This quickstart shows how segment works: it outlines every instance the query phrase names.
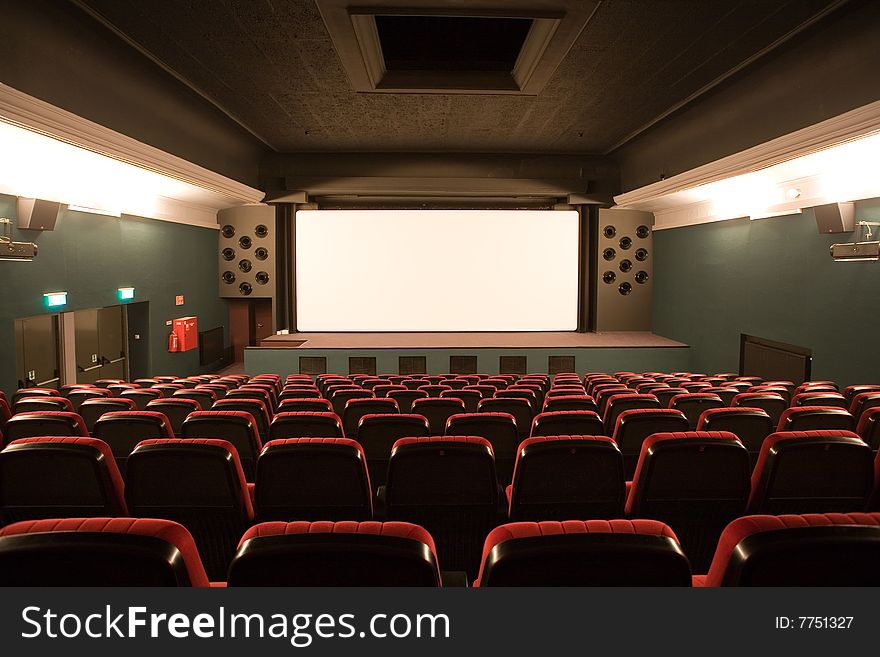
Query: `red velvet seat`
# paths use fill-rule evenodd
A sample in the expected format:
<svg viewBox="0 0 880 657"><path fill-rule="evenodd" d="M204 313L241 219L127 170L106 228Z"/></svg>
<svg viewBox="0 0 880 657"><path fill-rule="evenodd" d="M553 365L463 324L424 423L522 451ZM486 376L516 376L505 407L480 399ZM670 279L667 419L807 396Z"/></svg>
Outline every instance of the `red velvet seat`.
<svg viewBox="0 0 880 657"><path fill-rule="evenodd" d="M39 395L31 397L20 397L15 403L12 409L13 414L47 411L59 411L76 412L70 400L64 397L54 396Z"/></svg>
<svg viewBox="0 0 880 657"><path fill-rule="evenodd" d="M180 435L183 423L187 416L192 412L199 411L201 407L197 401L191 399L183 398L165 397L148 402L145 409L147 411L160 413L164 415L168 421L174 436Z"/></svg>
<svg viewBox="0 0 880 657"><path fill-rule="evenodd" d="M729 522L743 513L749 495L751 470L747 451L733 433L719 431L654 433L644 441L626 504L626 516L632 518L651 518L667 523L675 532L695 572L704 572L708 566L718 537Z"/></svg>
<svg viewBox="0 0 880 657"><path fill-rule="evenodd" d="M864 392L856 394L853 398L847 409L854 418L857 424L865 412L873 408L880 407L880 392Z"/></svg>
<svg viewBox="0 0 880 657"><path fill-rule="evenodd" d="M503 397L494 397L481 400L478 404L477 413L501 413L508 414L514 418L519 440L523 440L529 436L534 414L532 403L529 399L517 397L513 398Z"/></svg>
<svg viewBox="0 0 880 657"><path fill-rule="evenodd" d="M343 586L347 587L380 586L402 587L411 586L438 587L441 583L437 556L431 535L424 528L405 522L369 522L343 521L339 522L269 522L256 525L247 531L242 538L229 572L229 586Z"/></svg>
<svg viewBox="0 0 880 657"><path fill-rule="evenodd" d="M735 396L731 403L731 407L741 407L760 408L769 414L775 427L779 425L779 421L782 414L788 407L788 403L782 396L775 393L740 393Z"/></svg>
<svg viewBox="0 0 880 657"><path fill-rule="evenodd" d="M698 393L689 393L673 396L669 401L668 408L679 410L684 414L688 421L691 430L696 430L700 417L704 411L711 409L725 408L725 404L720 397L711 393L696 392Z"/></svg>
<svg viewBox="0 0 880 657"><path fill-rule="evenodd" d="M471 414L465 413L451 416L447 422L445 436L479 436L485 439L491 444L499 482L505 486L509 483L511 478L519 440L516 424L513 416L507 413L496 413L483 412Z"/></svg>
<svg viewBox="0 0 880 657"><path fill-rule="evenodd" d="M257 463L257 484L255 488L256 513L260 522L272 520L372 520L372 494L365 453L360 444L353 440L344 438L292 438L271 441L265 445Z"/></svg>
<svg viewBox="0 0 880 657"><path fill-rule="evenodd" d="M12 416L6 423L4 435L5 445L17 439L29 437L56 436L77 436L88 437L89 433L85 424L78 414L65 411L41 411L32 413L24 413Z"/></svg>
<svg viewBox="0 0 880 657"><path fill-rule="evenodd" d="M841 393L826 391L805 391L794 395L791 401L791 407L810 406L837 407L844 409L849 408L845 398Z"/></svg>
<svg viewBox="0 0 880 657"><path fill-rule="evenodd" d="M131 514L141 517L161 518L178 522L189 530L196 542L207 572L212 581L225 581L229 563L241 536L254 520L252 501L236 450L228 441L209 439L154 439L141 442L128 457L125 495Z"/></svg>
<svg viewBox="0 0 880 657"><path fill-rule="evenodd" d="M193 538L183 526L167 520L101 517L34 520L21 522L0 529L0 586L109 587L144 587L148 586L187 587L209 587L209 582Z"/></svg>
<svg viewBox="0 0 880 657"><path fill-rule="evenodd" d="M679 411L672 409L638 409L622 412L613 431L612 437L620 449L624 459L625 476L630 479L634 473L643 442L649 436L655 433L688 431L689 427L686 417Z"/></svg>
<svg viewBox="0 0 880 657"><path fill-rule="evenodd" d="M422 438L405 438L396 442L392 450L386 486L379 491L389 519L415 523L425 528L437 541L442 570L467 571L470 578L476 574L483 538L498 522L502 510L491 444L486 439L476 436L447 436Z"/></svg>
<svg viewBox="0 0 880 657"><path fill-rule="evenodd" d="M386 398L365 397L367 398L357 398L348 400L344 406L342 418L343 422L343 428L345 435L353 438L357 438L358 427L362 417L373 414L392 414L400 412L398 404L394 399Z"/></svg>
<svg viewBox="0 0 880 657"><path fill-rule="evenodd" d="M641 395L634 393L622 393L624 394L613 395L608 399L603 418L606 434L612 434L616 426L617 420L621 413L631 410L648 409L660 409L660 404L658 399L653 395Z"/></svg>
<svg viewBox="0 0 880 657"><path fill-rule="evenodd" d="M858 425L857 433L870 447L876 453L880 447L880 408L871 408L863 413Z"/></svg>
<svg viewBox="0 0 880 657"><path fill-rule="evenodd" d="M545 399L542 412L571 411L590 411L597 412L598 407L594 399L587 395L570 395L556 396L552 397L548 395Z"/></svg>
<svg viewBox="0 0 880 657"><path fill-rule="evenodd" d="M211 410L235 410L249 412L254 419L262 442L268 441L269 437L269 427L272 417L265 402L259 399L237 398L232 398L229 394L227 397L218 401L212 406ZM282 412L279 407L279 413Z"/></svg>
<svg viewBox="0 0 880 657"><path fill-rule="evenodd" d="M780 417L776 431L804 431L834 429L852 431L856 428L853 416L843 408L818 406L802 406L785 409Z"/></svg>
<svg viewBox="0 0 880 657"><path fill-rule="evenodd" d="M213 391L195 388L179 390L173 393L172 398L177 398L190 399L196 401L199 405L201 410L210 410L217 399L217 394ZM232 393L240 392L237 390Z"/></svg>
<svg viewBox="0 0 880 657"><path fill-rule="evenodd" d="M27 397L34 397L38 396L55 397L59 396L59 392L56 390L51 388L37 387L25 387L16 390L9 401L10 406L14 409L17 402L21 399Z"/></svg>
<svg viewBox="0 0 880 657"><path fill-rule="evenodd" d="M96 422L93 430L95 437L108 444L121 471L125 474L126 462L128 457L137 444L146 439L159 438L173 438L174 434L169 421L164 414L153 411L114 411L103 414Z"/></svg>
<svg viewBox="0 0 880 657"><path fill-rule="evenodd" d="M441 392L440 399L456 399L464 402L464 410L459 412L476 413L479 403L483 398L482 394L478 391L474 390L467 390L463 388ZM439 431L441 434L445 427L445 421Z"/></svg>
<svg viewBox="0 0 880 657"><path fill-rule="evenodd" d="M778 432L770 435L765 441L752 475L752 488L747 512L752 514L817 513L844 512L864 508L872 486L873 474L872 451L854 432L839 430L818 430L814 431Z"/></svg>
<svg viewBox="0 0 880 657"><path fill-rule="evenodd" d="M767 436L773 432L774 426L770 417L765 411L759 408L739 407L709 409L703 412L698 423L697 430L702 431L726 431L735 434L747 449L753 466L756 462L763 443Z"/></svg>
<svg viewBox="0 0 880 657"><path fill-rule="evenodd" d="M604 427L601 419L595 411L556 411L540 413L533 419L530 436L583 435L603 435Z"/></svg>
<svg viewBox="0 0 880 657"><path fill-rule="evenodd" d="M365 452L371 480L374 486L379 486L385 483L392 448L396 441L405 437L425 437L431 435L428 419L420 414L412 413L410 414L372 414L362 417L358 429L358 441Z"/></svg>
<svg viewBox="0 0 880 657"><path fill-rule="evenodd" d="M788 587L793 586L880 586L880 513L839 513L771 516L767 515L746 516L733 521L722 534L710 569L705 577L695 578L695 585L711 587L736 586Z"/></svg>
<svg viewBox="0 0 880 657"><path fill-rule="evenodd" d="M651 520L617 520L580 520L510 523L496 528L485 538L479 576L473 585L478 587L497 586L691 586L691 569L672 529L663 523Z"/></svg>
<svg viewBox="0 0 880 657"><path fill-rule="evenodd" d="M609 437L589 435L554 435L528 438L519 445L512 483L507 489L509 504L509 516L512 521L564 520L571 518L617 518L623 516L625 497L625 483L623 471L623 459L617 446Z"/></svg>
<svg viewBox="0 0 880 657"><path fill-rule="evenodd" d="M143 389L136 389L126 390L119 394L120 397L134 400L138 410L145 410L148 403L154 400L164 398L164 393L160 390L152 388L145 388Z"/></svg>
<svg viewBox="0 0 880 657"><path fill-rule="evenodd" d="M98 419L106 413L117 411L131 411L137 409L134 400L123 398L101 398L85 399L79 407L79 413L91 435L94 435L94 426Z"/></svg>
<svg viewBox="0 0 880 657"><path fill-rule="evenodd" d="M247 481L254 482L257 458L262 450L262 443L253 418L249 413L241 411L210 410L212 411L196 411L190 414L183 423L181 433L182 438L209 438L228 441L234 446L238 454Z"/></svg>
<svg viewBox="0 0 880 657"><path fill-rule="evenodd" d="M428 394L423 391L412 389L407 389L405 390L396 390L388 393L388 397L397 401L401 413L412 413L412 404L418 399L428 398Z"/></svg>
<svg viewBox="0 0 880 657"><path fill-rule="evenodd" d="M0 453L0 523L5 524L19 521L46 518L113 516L127 515L122 479L108 446L102 441L88 437L32 437L15 440Z"/></svg>
<svg viewBox="0 0 880 657"><path fill-rule="evenodd" d="M333 412L332 404L328 400L321 398L310 398L288 397L280 401L276 412Z"/></svg>
<svg viewBox="0 0 880 657"><path fill-rule="evenodd" d="M338 415L334 413L294 412L290 413L286 412L276 414L269 426L269 440L275 440L283 438L308 437L345 437L342 423Z"/></svg>

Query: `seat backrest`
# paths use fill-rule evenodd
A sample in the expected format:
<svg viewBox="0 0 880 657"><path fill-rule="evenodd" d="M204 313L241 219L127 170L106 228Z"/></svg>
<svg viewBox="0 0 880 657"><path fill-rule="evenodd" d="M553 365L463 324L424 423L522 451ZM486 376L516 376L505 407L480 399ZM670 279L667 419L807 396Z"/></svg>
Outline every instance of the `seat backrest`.
<svg viewBox="0 0 880 657"><path fill-rule="evenodd" d="M514 418L520 440L528 437L533 419L534 415L534 408L530 400L522 398L493 397L481 400L478 404L478 413L505 413L509 414Z"/></svg>
<svg viewBox="0 0 880 657"><path fill-rule="evenodd" d="M228 441L209 439L152 439L141 442L127 459L126 498L132 516L162 518L182 523L193 535L211 581L223 581L239 538L254 519L252 502L236 450Z"/></svg>
<svg viewBox="0 0 880 657"><path fill-rule="evenodd" d="M262 443L253 417L249 412L241 411L210 410L212 411L196 411L190 414L183 423L180 437L187 438L210 438L224 440L230 443L235 447L242 465L247 481L253 481L257 458L262 450Z"/></svg>
<svg viewBox="0 0 880 657"><path fill-rule="evenodd" d="M371 398L375 397L374 392L361 388L349 389L337 390L331 393L329 399L333 407L334 411L339 417L343 417L345 406L349 400L358 399Z"/></svg>
<svg viewBox="0 0 880 657"><path fill-rule="evenodd" d="M848 407L849 412L853 415L857 423L861 418L862 414L868 410L873 408L880 407L880 392L863 392L855 395ZM825 404L817 404L820 405L827 405Z"/></svg>
<svg viewBox="0 0 880 657"><path fill-rule="evenodd" d="M621 412L613 432L612 437L618 445L624 457L626 476L631 477L634 472L638 457L644 440L653 433L666 432L688 431L690 425L682 412L674 409L638 409Z"/></svg>
<svg viewBox="0 0 880 657"><path fill-rule="evenodd" d="M613 518L622 516L625 497L625 486L622 456L616 444L609 437L588 435L554 435L528 438L519 445L509 497L510 501L509 513L511 520L562 520L573 517L582 518Z"/></svg>
<svg viewBox="0 0 880 657"><path fill-rule="evenodd" d="M720 397L711 393L689 393L672 397L669 402L668 407L673 409L680 410L688 420L689 425L692 430L696 430L700 417L705 410L716 408L723 408L725 405Z"/></svg>
<svg viewBox="0 0 880 657"><path fill-rule="evenodd" d="M442 392L440 396L441 399L451 398L461 400L464 404L464 412L477 412L477 408L479 403L483 397L479 391L473 390L466 390L462 388Z"/></svg>
<svg viewBox="0 0 880 657"><path fill-rule="evenodd" d="M471 384L463 389L469 390L473 390L479 392L483 398L487 398L493 396L497 390L496 386L479 383L481 384Z"/></svg>
<svg viewBox="0 0 880 657"><path fill-rule="evenodd" d="M294 412L298 411L309 412L333 412L332 404L328 400L321 398L308 398L290 397L280 401L276 412Z"/></svg>
<svg viewBox="0 0 880 657"><path fill-rule="evenodd" d="M727 386L704 388L701 392L714 394L718 396L726 407L731 405L733 398L740 392L734 388ZM667 407L668 405L668 399L667 401Z"/></svg>
<svg viewBox="0 0 880 657"><path fill-rule="evenodd" d="M873 455L870 448L853 432L842 430L815 430L809 431L779 432L772 434L765 440L752 475L752 489L748 507L748 513L811 513L842 512L863 508L870 493L873 479Z"/></svg>
<svg viewBox="0 0 880 657"><path fill-rule="evenodd" d="M255 489L256 512L260 521L275 520L367 520L372 518L371 486L364 451L357 442L346 438L294 438L271 441L265 445L257 464L257 485Z"/></svg>
<svg viewBox="0 0 880 657"><path fill-rule="evenodd" d="M209 587L209 582L192 536L183 526L167 520L100 517L35 520L20 522L0 529L0 586L139 587L151 586L174 587Z"/></svg>
<svg viewBox="0 0 880 657"><path fill-rule="evenodd" d="M164 397L162 391L150 388L145 388L143 389L137 389L125 390L120 393L120 397L134 400L138 410L146 410L146 405L151 401Z"/></svg>
<svg viewBox="0 0 880 657"><path fill-rule="evenodd" d="M40 411L31 413L24 413L12 416L6 423L4 435L5 445L19 438L50 436L89 436L88 430L82 419L78 414L65 411Z"/></svg>
<svg viewBox="0 0 880 657"><path fill-rule="evenodd" d="M310 437L345 437L341 420L335 413L317 412L286 412L276 414L269 426L269 439L274 440L285 438Z"/></svg>
<svg viewBox="0 0 880 657"><path fill-rule="evenodd" d="M277 522L263 523L250 528L242 538L229 572L229 586L420 586L436 587L442 584L433 540L428 532L419 526L404 522L338 522Z"/></svg>
<svg viewBox="0 0 880 657"><path fill-rule="evenodd" d="M880 408L875 407L867 410L862 415L858 425L857 432L864 442L868 444L875 453L880 449Z"/></svg>
<svg viewBox="0 0 880 657"><path fill-rule="evenodd" d="M760 408L766 411L773 421L774 426L778 426L779 420L782 414L788 407L788 403L782 396L775 393L740 393L735 395L731 403L732 407L742 406Z"/></svg>
<svg viewBox="0 0 880 657"><path fill-rule="evenodd" d="M399 409L401 413L412 413L412 405L416 399L428 398L428 394L423 391L412 389L408 389L406 390L395 390L388 393L388 397L397 401Z"/></svg>
<svg viewBox="0 0 880 657"><path fill-rule="evenodd" d="M51 388L35 387L18 388L13 394L10 403L11 407L14 409L17 402L21 399L27 397L45 396L52 397L60 396L57 390Z"/></svg>
<svg viewBox="0 0 880 657"><path fill-rule="evenodd" d="M201 410L210 410L217 399L216 395L213 391L193 388L194 389L187 389L179 390L173 393L172 398L178 398L191 399L195 401L199 404ZM232 393L240 392L237 390ZM231 396L227 393L227 397Z"/></svg>
<svg viewBox="0 0 880 657"><path fill-rule="evenodd" d="M144 440L154 438L173 438L174 434L169 421L164 414L153 411L116 411L103 414L96 422L94 428L94 435L108 444L117 462L124 468L126 460L137 444Z"/></svg>
<svg viewBox="0 0 880 657"><path fill-rule="evenodd" d="M162 398L148 402L145 410L164 414L171 427L172 433L175 436L180 435L183 423L187 416L191 413L200 410L200 406L198 402L192 399L180 398ZM160 436L150 436L153 437L162 437Z"/></svg>
<svg viewBox="0 0 880 657"><path fill-rule="evenodd" d="M649 409L660 409L660 401L653 395L641 395L634 393L614 395L608 399L603 419L606 430L609 434L613 432L618 418L620 414L628 410Z"/></svg>
<svg viewBox="0 0 880 657"><path fill-rule="evenodd" d="M682 394L689 394L686 389L678 387L667 387L653 390L652 393L658 400L661 408L668 408L672 398Z"/></svg>
<svg viewBox="0 0 880 657"><path fill-rule="evenodd" d="M785 409L781 415L776 431L802 431L832 429L837 429L849 431L854 431L856 427L853 416L843 408L818 406L802 406Z"/></svg>
<svg viewBox="0 0 880 657"><path fill-rule="evenodd" d="M723 532L705 581L705 586L763 586L767 587L814 586L880 586L880 513L854 513L793 515L753 515L734 520Z"/></svg>
<svg viewBox="0 0 880 657"><path fill-rule="evenodd" d="M414 400L410 412L426 417L430 428L430 435L443 435L448 419L454 415L467 412L464 401L456 397L429 397Z"/></svg>
<svg viewBox="0 0 880 657"><path fill-rule="evenodd" d="M519 441L519 436L514 418L510 413L490 412L481 412L472 414L464 413L451 416L447 422L445 436L480 436L491 444L499 479L502 484L507 484L511 479L516 451Z"/></svg>
<svg viewBox="0 0 880 657"><path fill-rule="evenodd" d="M430 381L426 378L420 377L407 377L400 383L410 390L415 390L423 386L427 385L431 385Z"/></svg>
<svg viewBox="0 0 880 657"><path fill-rule="evenodd" d="M843 393L847 401L851 403L853 399L857 394L865 392L880 392L880 384L857 384L855 385L851 385L844 388Z"/></svg>
<svg viewBox="0 0 880 657"><path fill-rule="evenodd" d="M406 438L398 440L392 448L386 490L386 500L389 517L393 517L396 507L462 506L497 509L498 493L492 448L488 440L477 436L446 436L440 437Z"/></svg>
<svg viewBox="0 0 880 657"><path fill-rule="evenodd" d="M589 411L598 412L598 407L594 399L587 395L565 395L553 397L546 396L542 412L571 411Z"/></svg>
<svg viewBox="0 0 880 657"><path fill-rule="evenodd" d="M533 419L530 436L583 435L603 435L604 427L602 420L595 411L555 411L540 413Z"/></svg>
<svg viewBox="0 0 880 657"><path fill-rule="evenodd" d="M123 398L94 398L83 401L79 408L79 413L91 435L94 433L94 426L98 419L105 413L117 411L128 411L135 410L136 406L134 400Z"/></svg>
<svg viewBox="0 0 880 657"><path fill-rule="evenodd" d="M496 528L487 537L484 545L479 577L474 585L479 587L494 586L689 586L691 581L690 566L671 527L653 520L580 520L510 523Z"/></svg>
<svg viewBox="0 0 880 657"><path fill-rule="evenodd" d="M802 406L814 406L837 407L847 409L848 407L845 397L841 393L826 391L807 391L801 393L795 394L791 402L791 406L795 407Z"/></svg>
<svg viewBox="0 0 880 657"><path fill-rule="evenodd" d="M222 400L218 400L212 407L212 410L240 410L250 413L254 419L262 441L267 441L269 437L269 427L272 417L264 401L257 399L231 398L228 396Z"/></svg>
<svg viewBox="0 0 880 657"><path fill-rule="evenodd" d="M346 402L343 412L343 427L345 435L351 437L357 437L358 426L362 417L366 415L375 414L390 414L399 413L399 407L396 401L390 398L382 398L369 397L363 398L350 399Z"/></svg>
<svg viewBox="0 0 880 657"><path fill-rule="evenodd" d="M725 431L735 434L750 453L757 455L766 437L772 433L774 428L771 418L765 411L759 408L741 407L732 407L730 408L715 408L704 411L700 417L697 428L698 431Z"/></svg>
<svg viewBox="0 0 880 657"><path fill-rule="evenodd" d="M123 481L108 446L100 440L88 437L34 437L15 440L0 453L0 523L7 524L21 520L60 517L87 517L128 515L123 495Z"/></svg>
<svg viewBox="0 0 880 657"><path fill-rule="evenodd" d="M74 412L74 407L70 400L64 397L56 396L35 396L31 397L20 397L15 403L12 410L13 414L46 411L63 411Z"/></svg>

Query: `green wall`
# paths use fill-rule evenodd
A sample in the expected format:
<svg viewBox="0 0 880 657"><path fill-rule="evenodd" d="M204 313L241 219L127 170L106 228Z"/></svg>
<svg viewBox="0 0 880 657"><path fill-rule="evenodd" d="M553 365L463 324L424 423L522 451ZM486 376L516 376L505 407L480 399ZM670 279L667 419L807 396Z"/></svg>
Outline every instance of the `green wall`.
<svg viewBox="0 0 880 657"><path fill-rule="evenodd" d="M44 292L63 290L68 292L66 311L118 304L117 287L135 286L137 302L150 301L151 370L155 373L187 375L199 372L198 350L172 354L166 351L169 329L164 321L177 317L192 315L198 316L200 331L223 325L228 345L228 313L226 304L218 296L217 232L211 229L127 216L122 219L64 210L54 230L43 232L14 230L14 240L37 242L40 251L32 263L0 262L0 353L0 388L9 393L16 388L14 341L14 319L48 312L43 303ZM0 217L16 218L15 197L0 195ZM185 306L175 307L175 294L185 296Z"/></svg>
<svg viewBox="0 0 880 657"><path fill-rule="evenodd" d="M803 214L752 221L740 219L655 232L654 239L653 332L691 345L692 369L703 372L736 371L739 363L740 333L810 348L813 352L813 378L835 380L842 384L880 382L880 353L877 348L880 312L880 262L852 263L834 262L829 253L831 243L857 240L859 234L819 235L812 210L805 210ZM856 204L856 220L880 220L880 198Z"/></svg>

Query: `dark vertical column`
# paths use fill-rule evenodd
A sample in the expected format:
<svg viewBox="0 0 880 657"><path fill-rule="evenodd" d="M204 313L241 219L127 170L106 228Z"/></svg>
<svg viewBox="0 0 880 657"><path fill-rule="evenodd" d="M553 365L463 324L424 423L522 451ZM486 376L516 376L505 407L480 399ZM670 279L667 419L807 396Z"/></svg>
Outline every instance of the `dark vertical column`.
<svg viewBox="0 0 880 657"><path fill-rule="evenodd" d="M284 329L295 330L295 284L294 256L293 243L295 239L295 204L277 204L276 209L276 273L275 324L277 329Z"/></svg>

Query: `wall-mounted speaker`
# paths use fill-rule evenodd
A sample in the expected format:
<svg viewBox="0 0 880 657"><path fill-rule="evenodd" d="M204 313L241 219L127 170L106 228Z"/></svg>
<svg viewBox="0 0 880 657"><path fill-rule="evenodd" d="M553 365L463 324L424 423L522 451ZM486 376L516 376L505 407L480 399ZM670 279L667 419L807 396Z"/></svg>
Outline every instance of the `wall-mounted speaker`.
<svg viewBox="0 0 880 657"><path fill-rule="evenodd" d="M813 207L819 233L825 234L844 233L853 232L855 229L855 216L854 203L850 202L843 203L834 203Z"/></svg>
<svg viewBox="0 0 880 657"><path fill-rule="evenodd" d="M596 280L592 283L595 288L594 326L596 331L651 331L652 266L653 254L652 227L654 222L653 213L612 208L598 210L598 232L595 242Z"/></svg>
<svg viewBox="0 0 880 657"><path fill-rule="evenodd" d="M276 230L275 207L266 205L249 205L222 210L218 213L219 231L219 288L221 298L276 298Z"/></svg>
<svg viewBox="0 0 880 657"><path fill-rule="evenodd" d="M62 205L61 203L39 199L24 198L20 197L17 200L17 228L22 229L48 231L54 230Z"/></svg>

